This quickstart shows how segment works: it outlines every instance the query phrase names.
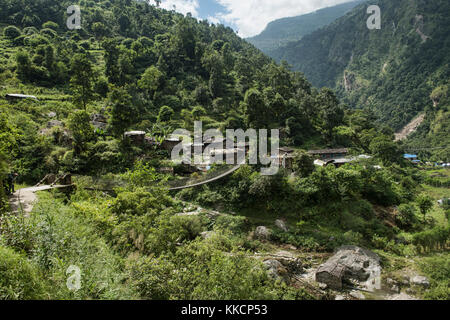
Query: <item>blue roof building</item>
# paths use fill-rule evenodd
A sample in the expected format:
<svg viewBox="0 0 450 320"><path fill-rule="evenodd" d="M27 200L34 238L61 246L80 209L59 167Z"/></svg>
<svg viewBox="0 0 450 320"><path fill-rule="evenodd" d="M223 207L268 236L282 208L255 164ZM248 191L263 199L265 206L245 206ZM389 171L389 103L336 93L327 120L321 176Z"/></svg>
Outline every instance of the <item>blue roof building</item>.
<svg viewBox="0 0 450 320"><path fill-rule="evenodd" d="M418 156L413 154L404 154L404 158L410 160L418 160Z"/></svg>

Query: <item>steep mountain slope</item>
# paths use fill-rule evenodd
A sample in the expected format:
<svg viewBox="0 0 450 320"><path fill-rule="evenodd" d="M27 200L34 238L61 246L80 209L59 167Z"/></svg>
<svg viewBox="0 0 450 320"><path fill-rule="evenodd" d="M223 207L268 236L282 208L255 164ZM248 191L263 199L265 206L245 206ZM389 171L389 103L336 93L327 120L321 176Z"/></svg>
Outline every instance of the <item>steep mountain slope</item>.
<svg viewBox="0 0 450 320"><path fill-rule="evenodd" d="M32 182L38 181L47 173L67 170L77 173L89 173L99 171L119 171L132 164L133 157L119 147L125 131L141 130L153 135L166 135L179 127L193 131L194 121L203 121L203 129L216 128L281 128L282 144L319 147L342 145L335 140L333 128L345 125L344 111L332 91L315 91L300 73L291 72L286 65L277 65L252 45L240 38L229 28L157 8L141 1L109 0L94 2L79 1L82 14L82 29L69 31L66 26L67 10L72 1L42 0L5 0L0 3L0 112L18 132L17 140L5 147L4 154L25 180ZM38 101L8 101L5 94L20 93L37 96ZM95 118L103 119L101 127L89 121ZM91 125L99 129L93 135ZM104 166L99 159L107 159ZM72 139L71 132L78 133Z"/></svg>
<svg viewBox="0 0 450 320"><path fill-rule="evenodd" d="M366 22L369 17L366 11L369 4L357 6L353 11L330 25L278 50L272 55L278 60L287 60L297 70L302 71L313 84L319 87L326 86L336 89L343 101L354 107L370 107L381 122L389 124L396 131L406 124L427 106L431 105L430 94L437 87L444 84L450 76L449 62L450 42L450 2L443 0L402 0L396 1L378 0L369 3L381 6L382 30L368 30Z"/></svg>
<svg viewBox="0 0 450 320"><path fill-rule="evenodd" d="M411 152L417 153L422 159L429 159L433 161L439 161L450 162L450 89L450 85L448 82L447 84L436 88L432 93L430 98L433 103L433 106L427 106L426 111L426 116L422 124L409 138L405 143L405 149Z"/></svg>
<svg viewBox="0 0 450 320"><path fill-rule="evenodd" d="M320 28L329 24L345 14L359 4L366 0L357 0L331 7L324 8L311 13L299 16L280 19L274 21L268 24L265 30L260 35L245 39L267 54L271 55L273 51L285 45L290 42L299 40L305 36Z"/></svg>

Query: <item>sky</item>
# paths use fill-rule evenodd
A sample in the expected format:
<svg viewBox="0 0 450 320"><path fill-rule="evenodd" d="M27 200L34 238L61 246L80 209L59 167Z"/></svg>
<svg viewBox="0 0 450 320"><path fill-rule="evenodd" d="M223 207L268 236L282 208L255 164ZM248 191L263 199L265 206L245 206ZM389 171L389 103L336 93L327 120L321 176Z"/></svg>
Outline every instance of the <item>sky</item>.
<svg viewBox="0 0 450 320"><path fill-rule="evenodd" d="M349 0L162 0L161 7L170 10L175 10L181 13L185 14L189 12L195 17L201 19L206 19L213 23L220 23L232 28L242 37L250 37L261 33L265 28L269 22L280 18L296 16L309 13L319 9L351 1Z"/></svg>

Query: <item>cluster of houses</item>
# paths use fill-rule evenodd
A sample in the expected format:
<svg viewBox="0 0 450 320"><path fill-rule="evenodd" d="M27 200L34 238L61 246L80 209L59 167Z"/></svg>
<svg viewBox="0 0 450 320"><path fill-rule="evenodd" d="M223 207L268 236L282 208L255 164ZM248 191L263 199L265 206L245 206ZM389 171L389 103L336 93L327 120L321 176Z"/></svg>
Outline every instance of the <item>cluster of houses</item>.
<svg viewBox="0 0 450 320"><path fill-rule="evenodd" d="M421 165L432 166L437 167L450 168L450 163L438 162L433 162L435 163L429 162L423 162L419 159L418 155L414 154L405 154L403 155L404 159L405 159L409 161L415 165Z"/></svg>
<svg viewBox="0 0 450 320"><path fill-rule="evenodd" d="M329 149L311 150L307 152L314 158L314 164L317 166L324 167L332 165L338 168L346 164L362 159L369 159L372 157L365 155L361 155L354 157L348 157L349 151L347 148L340 148L336 149ZM295 156L295 149L287 147L279 148L278 162L281 167L288 169L292 169L293 165L293 160Z"/></svg>
<svg viewBox="0 0 450 320"><path fill-rule="evenodd" d="M346 148L340 148L338 149L333 149L311 150L307 152L315 159L314 165L325 167L331 165L336 167L340 167L346 164L362 159L368 159L372 157L364 155L353 157L349 157L349 150ZM212 144L215 144L210 154L211 157L233 154L235 158L235 163L237 163L238 153L244 151L246 155L250 149L249 143L239 144L231 149L227 147L230 143L229 139L223 138L219 140L207 140L201 143L190 143L191 151L193 155L196 150L201 150L203 154L205 149ZM180 137L170 136L160 143L151 138L147 137L145 131L132 131L124 133L133 143L137 144L156 145L170 153L181 141ZM272 156L272 159L279 162L279 166L291 170L293 167L293 160L295 156L295 149L287 147L282 147L278 149L278 154L276 157ZM234 141L230 144L235 145Z"/></svg>

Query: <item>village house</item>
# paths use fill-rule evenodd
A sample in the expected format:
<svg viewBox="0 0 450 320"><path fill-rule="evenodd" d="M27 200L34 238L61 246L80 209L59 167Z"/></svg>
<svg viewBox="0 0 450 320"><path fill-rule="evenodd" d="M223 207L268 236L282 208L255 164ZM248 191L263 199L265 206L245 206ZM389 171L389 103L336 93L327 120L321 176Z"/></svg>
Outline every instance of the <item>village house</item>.
<svg viewBox="0 0 450 320"><path fill-rule="evenodd" d="M279 166L289 170L293 170L293 161L294 157L295 149L294 149L287 147L282 147L278 149L278 154L276 157ZM272 159L274 158L272 155Z"/></svg>
<svg viewBox="0 0 450 320"><path fill-rule="evenodd" d="M412 154L404 154L404 159L412 161L416 161L419 160L418 157L418 155Z"/></svg>
<svg viewBox="0 0 450 320"><path fill-rule="evenodd" d="M312 150L308 151L308 153L316 159L319 159L325 161L325 162L329 160L336 159L345 158L348 154L349 150L346 148L341 148L339 149L332 149Z"/></svg>
<svg viewBox="0 0 450 320"><path fill-rule="evenodd" d="M125 132L124 135L125 138L129 138L133 144L143 144L145 140L145 138L146 132L142 131L128 131L130 132Z"/></svg>
<svg viewBox="0 0 450 320"><path fill-rule="evenodd" d="M333 165L337 168L341 167L346 164L351 163L358 160L366 159L370 159L371 157L372 156L364 155L360 155L355 157L351 157L332 159L328 159L324 160L316 159L313 163L318 166L325 167L329 165Z"/></svg>
<svg viewBox="0 0 450 320"><path fill-rule="evenodd" d="M16 94L6 94L5 98L9 101L21 100L26 99L30 99L38 101L37 97L32 95Z"/></svg>

